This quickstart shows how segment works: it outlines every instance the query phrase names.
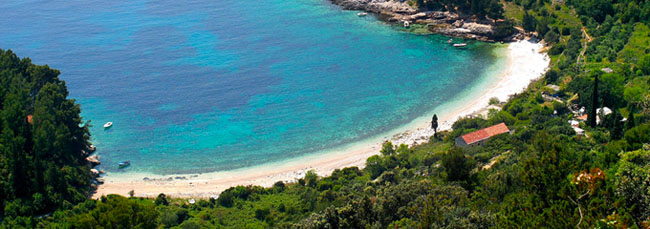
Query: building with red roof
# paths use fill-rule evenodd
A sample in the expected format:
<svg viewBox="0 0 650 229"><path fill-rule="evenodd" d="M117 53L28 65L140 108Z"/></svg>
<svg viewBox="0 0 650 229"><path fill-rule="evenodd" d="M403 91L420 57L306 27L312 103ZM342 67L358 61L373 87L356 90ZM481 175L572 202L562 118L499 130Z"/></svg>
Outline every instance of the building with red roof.
<svg viewBox="0 0 650 229"><path fill-rule="evenodd" d="M480 145L490 138L497 135L510 132L509 128L503 122L498 124L482 129L469 133L459 137L455 141L457 146L465 147L469 146Z"/></svg>

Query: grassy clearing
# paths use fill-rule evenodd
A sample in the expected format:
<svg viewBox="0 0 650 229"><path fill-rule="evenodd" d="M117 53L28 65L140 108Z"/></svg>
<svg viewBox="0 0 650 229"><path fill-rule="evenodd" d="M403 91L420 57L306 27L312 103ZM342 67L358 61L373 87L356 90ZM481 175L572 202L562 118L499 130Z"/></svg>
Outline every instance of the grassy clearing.
<svg viewBox="0 0 650 229"><path fill-rule="evenodd" d="M503 1L504 9L504 14L506 18L509 18L516 22L517 24L521 24L524 14L524 10L513 2L507 2Z"/></svg>
<svg viewBox="0 0 650 229"><path fill-rule="evenodd" d="M636 64L639 58L646 54L646 53L650 53L650 35L650 28L644 24L640 23L635 26L634 31L628 42L618 55L618 61L632 63Z"/></svg>

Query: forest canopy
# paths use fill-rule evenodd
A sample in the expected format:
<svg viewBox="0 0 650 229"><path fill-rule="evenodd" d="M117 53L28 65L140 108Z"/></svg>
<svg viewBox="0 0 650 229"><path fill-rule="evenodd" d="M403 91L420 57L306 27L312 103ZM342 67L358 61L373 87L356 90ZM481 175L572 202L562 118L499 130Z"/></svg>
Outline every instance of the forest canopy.
<svg viewBox="0 0 650 229"><path fill-rule="evenodd" d="M34 65L29 58L20 59L10 50L0 50L0 86L0 122L0 217L5 218L12 218L18 221L30 221L30 216L47 213L60 208L71 208L74 204L85 201L89 194L90 172L85 159L89 136L88 123L83 123L80 114L80 106L73 100L67 99L68 93L65 83L57 77L60 72L47 66Z"/></svg>

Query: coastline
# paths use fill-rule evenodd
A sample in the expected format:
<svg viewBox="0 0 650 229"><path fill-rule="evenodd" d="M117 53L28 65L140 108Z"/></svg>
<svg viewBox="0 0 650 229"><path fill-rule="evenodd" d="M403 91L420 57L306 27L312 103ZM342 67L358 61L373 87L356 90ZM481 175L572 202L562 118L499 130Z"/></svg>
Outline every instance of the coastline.
<svg viewBox="0 0 650 229"><path fill-rule="evenodd" d="M405 1L363 0L328 0L333 4L339 6L345 10L356 10L376 14L378 19L387 23L401 24L408 22L411 26L404 25L408 30L413 25L418 25L425 28L430 34L438 34L446 36L490 42L512 42L523 39L533 33L527 33L521 28L512 27L511 32L505 32L498 28L505 20L492 20L485 18L478 18L473 15L454 10L450 10L442 8L437 10L425 10L416 8Z"/></svg>
<svg viewBox="0 0 650 229"><path fill-rule="evenodd" d="M353 166L364 167L367 158L378 153L383 141L390 140L396 145L403 144L412 145L426 142L433 133L429 126L429 118L434 112L439 114L440 130L449 130L453 122L459 118L484 110L488 105L489 98L496 97L504 102L510 95L524 91L530 82L541 77L548 67L550 60L546 54L539 52L543 48L542 44L525 41L519 41L508 44L506 55L507 61L505 70L497 72L498 76L488 78L497 82L478 83L475 87L466 89L456 100L448 102L407 124L387 133L358 142L323 152L316 153L287 160L234 170L199 174L167 175L163 176L143 173L131 173L127 175L109 174L103 177L106 182L98 187L92 198L98 198L103 195L112 194L128 195L129 191L134 190L135 196L154 197L161 193L175 197L190 197L205 198L215 195L228 188L239 185L258 185L266 187L272 186L276 181L292 182L301 177L309 170L313 170L321 176L330 174L336 169ZM484 89L480 89L486 84L490 85Z"/></svg>

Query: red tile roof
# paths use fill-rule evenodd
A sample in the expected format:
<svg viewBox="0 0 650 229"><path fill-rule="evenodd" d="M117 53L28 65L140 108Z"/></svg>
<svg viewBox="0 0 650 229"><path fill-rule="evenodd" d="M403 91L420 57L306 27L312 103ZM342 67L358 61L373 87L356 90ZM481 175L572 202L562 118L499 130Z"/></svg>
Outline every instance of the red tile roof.
<svg viewBox="0 0 650 229"><path fill-rule="evenodd" d="M588 115L586 114L583 115L578 117L577 118L577 119L582 120L587 120L588 119Z"/></svg>
<svg viewBox="0 0 650 229"><path fill-rule="evenodd" d="M499 123L499 124L482 129L471 133L466 134L462 136L463 140L469 145L485 139L487 139L493 136L508 132L510 131L507 126L503 123Z"/></svg>
<svg viewBox="0 0 650 229"><path fill-rule="evenodd" d="M27 121L29 124L33 124L33 115L27 115Z"/></svg>

